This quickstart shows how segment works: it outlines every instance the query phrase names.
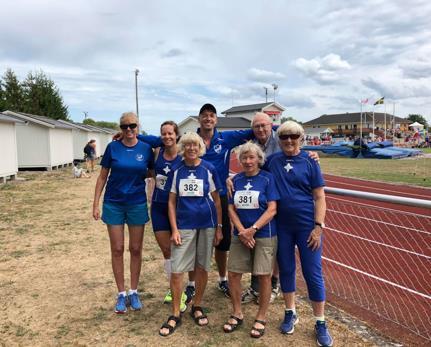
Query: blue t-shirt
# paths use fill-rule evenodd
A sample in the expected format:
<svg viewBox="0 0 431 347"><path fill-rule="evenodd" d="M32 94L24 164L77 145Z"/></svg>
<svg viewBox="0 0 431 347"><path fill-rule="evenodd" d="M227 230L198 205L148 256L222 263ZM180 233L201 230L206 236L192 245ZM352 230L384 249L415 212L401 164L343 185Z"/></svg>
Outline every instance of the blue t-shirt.
<svg viewBox="0 0 431 347"><path fill-rule="evenodd" d="M307 153L301 150L299 154L295 156L288 156L282 152L276 153L268 157L263 169L270 171L274 175L275 181L280 197L277 207L277 214L276 218L277 222L278 232L310 232L314 227L315 216L314 215L314 208L313 189L324 186L325 184L319 165L314 159L311 159Z"/></svg>
<svg viewBox="0 0 431 347"><path fill-rule="evenodd" d="M170 160L166 160L163 156L164 152L164 148L161 148L158 156L156 160L154 165L156 177L156 185L152 197L152 202L164 203L168 203L169 194L169 190L166 186L166 182L169 174L172 170L180 164L182 160L181 156L177 155L176 159Z"/></svg>
<svg viewBox="0 0 431 347"><path fill-rule="evenodd" d="M226 180L228 178L229 172L230 154L232 149L239 145L240 145L253 138L253 130L239 130L218 132L218 130L214 128L214 133L209 146L206 149L206 154L201 158L214 165L216 169L222 185L220 196L227 195ZM151 145L153 148L162 146L161 138L151 135L138 135L138 139ZM197 131L198 134L200 132L200 128Z"/></svg>
<svg viewBox="0 0 431 347"><path fill-rule="evenodd" d="M129 147L125 146L121 141L113 141L107 146L101 162L102 167L110 169L110 173L106 187L104 198L105 202L119 203L124 204L137 204L146 203L145 180L147 174L147 170L153 168L153 153L151 147L147 144L139 141L135 146Z"/></svg>
<svg viewBox="0 0 431 347"><path fill-rule="evenodd" d="M245 228L251 227L262 215L266 210L268 206L268 202L279 200L280 197L275 184L273 175L269 172L260 170L258 174L254 176L246 176L244 172L238 174L233 178L234 196L229 199L229 204L234 205L237 213L242 224ZM266 238L276 236L277 232L275 219L272 219L269 223L262 227L256 232L255 237L260 238ZM234 235L238 235L238 230L234 227Z"/></svg>
<svg viewBox="0 0 431 347"><path fill-rule="evenodd" d="M174 170L170 172L167 180L166 187L170 192L175 193L177 198L176 205L176 209L177 225L178 229L198 229L215 227L217 224L217 214L214 202L210 192L221 191L222 187L216 170L212 164L202 160L198 166L186 166L184 160Z"/></svg>

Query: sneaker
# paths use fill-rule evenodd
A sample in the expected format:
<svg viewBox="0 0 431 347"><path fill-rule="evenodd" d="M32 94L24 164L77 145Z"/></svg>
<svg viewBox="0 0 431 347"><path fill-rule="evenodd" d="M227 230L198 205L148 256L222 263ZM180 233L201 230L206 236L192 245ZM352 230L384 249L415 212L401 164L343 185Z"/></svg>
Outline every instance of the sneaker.
<svg viewBox="0 0 431 347"><path fill-rule="evenodd" d="M317 321L315 327L315 329L317 340L318 347L319 346L331 347L333 344L333 340L330 334L325 321Z"/></svg>
<svg viewBox="0 0 431 347"><path fill-rule="evenodd" d="M127 298L128 299L128 303L130 307L133 311L137 310L141 310L142 306L138 293L131 293L133 294L129 294Z"/></svg>
<svg viewBox="0 0 431 347"><path fill-rule="evenodd" d="M243 292L241 296L241 303L243 303L243 304L257 301L260 294L250 287L243 291Z"/></svg>
<svg viewBox="0 0 431 347"><path fill-rule="evenodd" d="M229 298L230 296L230 292L229 288L228 281L224 280L226 281L219 281L218 284L218 288L225 296Z"/></svg>
<svg viewBox="0 0 431 347"><path fill-rule="evenodd" d="M274 302L276 298L280 296L280 289L278 286L274 288L272 288L271 293L270 299L270 303L273 303Z"/></svg>
<svg viewBox="0 0 431 347"><path fill-rule="evenodd" d="M294 327L299 321L299 319L297 315L292 310L288 310L286 311L285 312L285 316L283 321L281 325L280 326L280 330L282 334L292 334L294 331Z"/></svg>
<svg viewBox="0 0 431 347"><path fill-rule="evenodd" d="M183 313L187 310L187 305L186 303L187 299L187 295L183 292L181 297L180 308L180 312Z"/></svg>
<svg viewBox="0 0 431 347"><path fill-rule="evenodd" d="M117 300L115 308L115 313L119 314L123 314L127 312L126 301L126 296L122 295L118 295L117 298Z"/></svg>
<svg viewBox="0 0 431 347"><path fill-rule="evenodd" d="M168 304L172 303L172 294L170 289L169 289L164 298L164 304Z"/></svg>
<svg viewBox="0 0 431 347"><path fill-rule="evenodd" d="M191 301L195 295L195 287L193 286L187 286L185 290L185 295L186 293L187 298L186 302L187 304L191 302Z"/></svg>

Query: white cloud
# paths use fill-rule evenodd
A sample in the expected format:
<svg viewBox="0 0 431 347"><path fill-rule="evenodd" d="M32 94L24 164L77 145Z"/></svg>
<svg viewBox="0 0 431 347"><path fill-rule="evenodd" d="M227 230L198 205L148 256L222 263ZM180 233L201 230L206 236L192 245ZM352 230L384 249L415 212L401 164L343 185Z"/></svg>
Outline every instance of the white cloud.
<svg viewBox="0 0 431 347"><path fill-rule="evenodd" d="M345 70L350 70L351 68L350 64L346 61L341 59L339 55L331 53L327 55L322 58L318 57L308 60L304 58L299 58L294 62L294 66L305 75L319 83L325 84L330 83L336 82L343 76L342 73Z"/></svg>
<svg viewBox="0 0 431 347"><path fill-rule="evenodd" d="M278 81L283 79L286 77L283 73L264 70L255 68L251 68L248 70L247 77L252 81L265 82L269 83Z"/></svg>

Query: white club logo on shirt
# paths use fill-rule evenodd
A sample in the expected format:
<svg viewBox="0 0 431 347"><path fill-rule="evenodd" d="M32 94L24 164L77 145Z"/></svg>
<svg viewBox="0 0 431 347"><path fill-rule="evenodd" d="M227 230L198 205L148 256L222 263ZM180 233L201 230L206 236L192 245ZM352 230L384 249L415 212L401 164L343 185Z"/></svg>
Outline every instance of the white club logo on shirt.
<svg viewBox="0 0 431 347"><path fill-rule="evenodd" d="M144 156L141 154L136 154L136 160L139 161L143 161L144 160Z"/></svg>
<svg viewBox="0 0 431 347"><path fill-rule="evenodd" d="M222 148L221 144L215 144L213 148L216 153L220 153L222 149Z"/></svg>
<svg viewBox="0 0 431 347"><path fill-rule="evenodd" d="M165 172L166 176L171 170L167 164L166 167L162 170Z"/></svg>
<svg viewBox="0 0 431 347"><path fill-rule="evenodd" d="M190 173L190 175L186 178L191 179L196 179L196 176L192 173L194 172Z"/></svg>
<svg viewBox="0 0 431 347"><path fill-rule="evenodd" d="M247 184L247 185L244 186L244 187L247 191L251 189L253 187L250 183L249 181Z"/></svg>
<svg viewBox="0 0 431 347"><path fill-rule="evenodd" d="M290 163L287 163L286 166L283 167L285 168L287 172L290 172L291 169L292 171L293 167Z"/></svg>

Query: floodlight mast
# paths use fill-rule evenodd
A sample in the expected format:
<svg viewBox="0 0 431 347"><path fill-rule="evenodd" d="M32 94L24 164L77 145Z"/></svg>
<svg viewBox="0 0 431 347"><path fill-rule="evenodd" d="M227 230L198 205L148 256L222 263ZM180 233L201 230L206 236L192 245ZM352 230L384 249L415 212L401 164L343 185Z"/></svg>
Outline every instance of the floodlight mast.
<svg viewBox="0 0 431 347"><path fill-rule="evenodd" d="M274 93L274 103L275 101L276 91L279 87L277 84L273 83L272 85Z"/></svg>
<svg viewBox="0 0 431 347"><path fill-rule="evenodd" d="M140 71L136 67L135 72L135 88L136 106L136 113L139 120L139 112L138 95L138 75Z"/></svg>

